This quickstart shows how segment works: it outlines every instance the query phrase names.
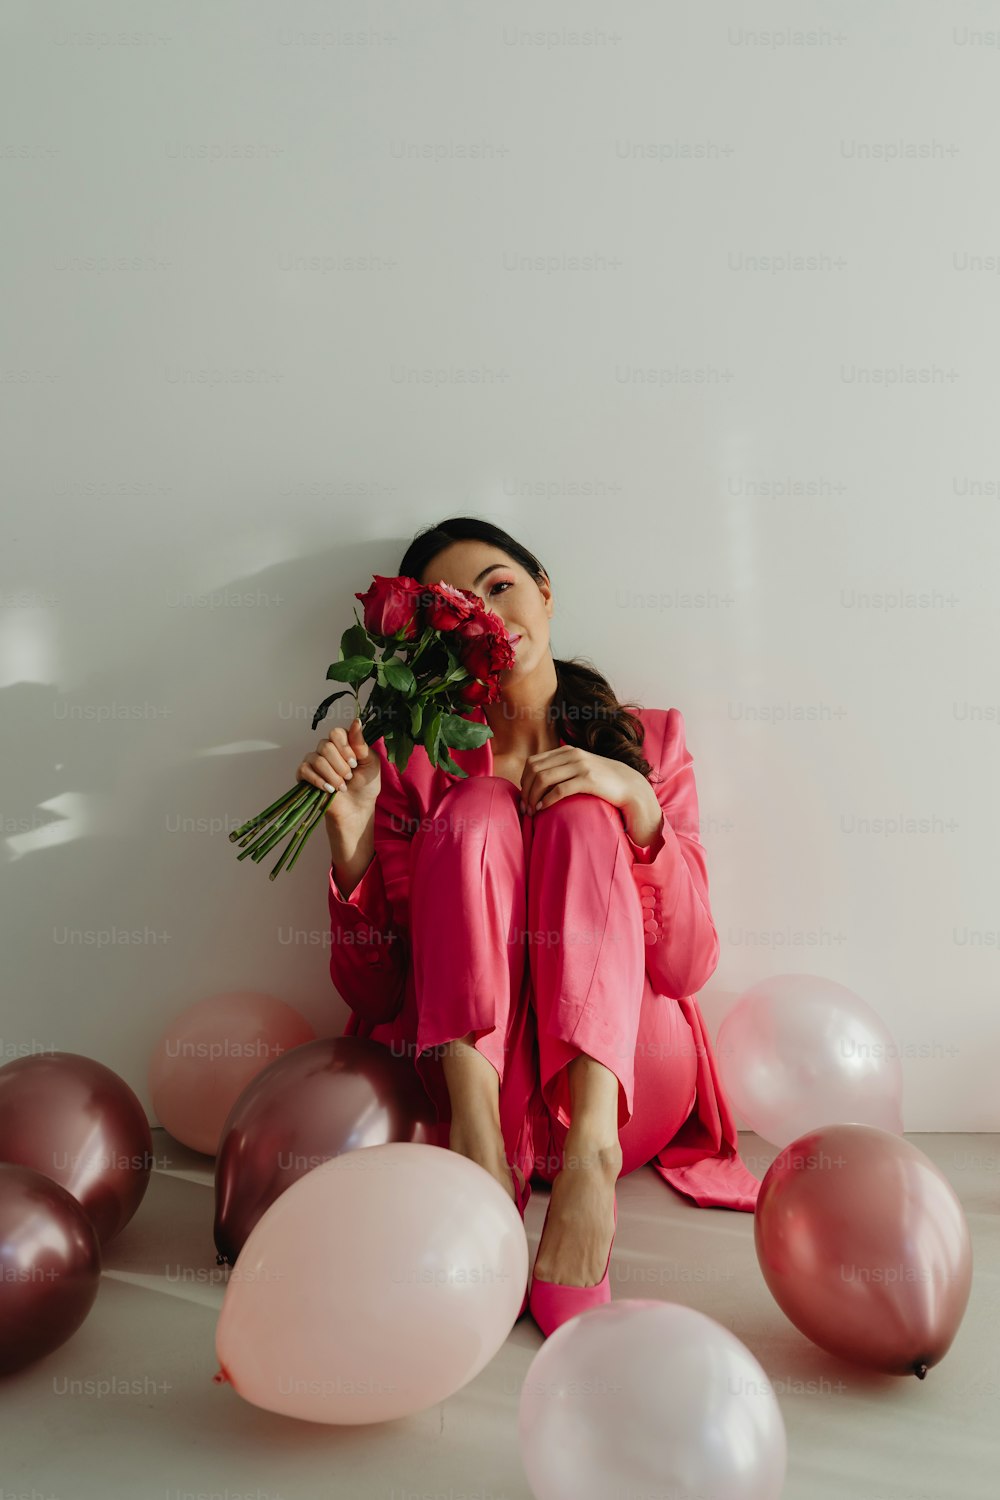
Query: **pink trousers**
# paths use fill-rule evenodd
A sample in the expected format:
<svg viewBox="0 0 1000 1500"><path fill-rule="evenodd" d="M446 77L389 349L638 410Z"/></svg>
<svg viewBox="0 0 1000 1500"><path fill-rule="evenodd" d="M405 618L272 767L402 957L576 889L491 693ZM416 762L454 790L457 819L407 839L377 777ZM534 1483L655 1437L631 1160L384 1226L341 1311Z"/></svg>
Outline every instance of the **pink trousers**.
<svg viewBox="0 0 1000 1500"><path fill-rule="evenodd" d="M621 815L611 803L590 794L570 795L531 815L520 813L520 789L505 778L489 775L457 780L441 797L434 817L414 835L411 857L410 936L417 1015L415 1066L442 1122L450 1121L450 1103L438 1049L468 1033L499 1077L501 1126L508 1158L550 1182L559 1169L572 1111L566 1065L584 1053L604 1064L618 1079L618 1131L623 1153L622 1175L645 1163L671 1140L690 1113L696 1097L696 1047L677 1001L652 992L646 979L643 914ZM655 1007L653 1025L641 1029L657 1041L636 1052L643 1006Z"/></svg>

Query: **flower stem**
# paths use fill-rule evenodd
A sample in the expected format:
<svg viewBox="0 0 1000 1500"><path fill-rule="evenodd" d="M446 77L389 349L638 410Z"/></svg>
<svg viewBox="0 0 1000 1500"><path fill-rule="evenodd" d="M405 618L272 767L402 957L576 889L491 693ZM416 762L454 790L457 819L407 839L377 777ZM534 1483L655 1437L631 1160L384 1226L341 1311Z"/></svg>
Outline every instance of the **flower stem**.
<svg viewBox="0 0 1000 1500"><path fill-rule="evenodd" d="M262 812L249 820L238 829L230 833L229 838L231 842L236 842L250 830L260 827L265 824L276 811L292 798L298 795L301 789L307 783L299 782Z"/></svg>
<svg viewBox="0 0 1000 1500"><path fill-rule="evenodd" d="M296 832L312 813L316 799L320 799L329 795L316 788L311 788L310 795L297 804L294 811L275 828L262 843L258 844L252 855L254 862L260 862L273 846L288 834Z"/></svg>
<svg viewBox="0 0 1000 1500"><path fill-rule="evenodd" d="M302 848L316 824L323 815L334 794L323 793L312 814L290 841L278 862L270 873L269 879L273 880L288 859L287 870L291 870Z"/></svg>
<svg viewBox="0 0 1000 1500"><path fill-rule="evenodd" d="M413 655L409 660L408 664L411 670L425 648L434 638L434 633L429 630L426 630Z"/></svg>
<svg viewBox="0 0 1000 1500"><path fill-rule="evenodd" d="M310 787L307 783L298 783L299 789L295 796L288 800L268 822L253 829L241 842L241 847L248 844L251 855L267 835L279 827L284 826L299 815Z"/></svg>
<svg viewBox="0 0 1000 1500"><path fill-rule="evenodd" d="M250 845L252 850L265 836L277 826L290 818L294 817L304 798L304 792L290 800L270 819L260 825L255 827L242 839L240 847Z"/></svg>
<svg viewBox="0 0 1000 1500"><path fill-rule="evenodd" d="M273 844L286 832L297 826L311 800L310 794L320 795L319 790L304 783L306 790L288 804L286 809L237 857L242 860L248 853L253 859L257 863Z"/></svg>

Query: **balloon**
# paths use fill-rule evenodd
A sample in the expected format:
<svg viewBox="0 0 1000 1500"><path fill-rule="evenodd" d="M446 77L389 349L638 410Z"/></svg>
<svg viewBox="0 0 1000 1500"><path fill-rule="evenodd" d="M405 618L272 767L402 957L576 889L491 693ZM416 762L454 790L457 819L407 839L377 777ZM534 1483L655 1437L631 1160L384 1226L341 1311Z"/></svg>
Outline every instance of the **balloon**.
<svg viewBox="0 0 1000 1500"><path fill-rule="evenodd" d="M518 1428L522 1461L536 1500L611 1500L617 1496L662 1496L674 1500L777 1500L783 1489L787 1462L787 1439L778 1400L759 1362L731 1331L696 1309L668 1301L626 1298L579 1313L549 1335L529 1366L520 1394Z"/></svg>
<svg viewBox="0 0 1000 1500"><path fill-rule="evenodd" d="M316 1037L313 1026L287 1003L273 996L252 991L239 991L209 996L191 1005L175 1017L159 1037L150 1060L148 1078L155 1114L172 1137L195 1150L212 1156L217 1151L224 1122L244 1087L266 1066L282 1053Z"/></svg>
<svg viewBox="0 0 1000 1500"><path fill-rule="evenodd" d="M901 1137L866 1125L838 1124L803 1135L779 1154L763 1178L754 1216L755 1249L766 1283L785 1314L813 1343L842 1358L892 1374L916 1373L920 1378L947 1353L963 1317L971 1289L972 1264L970 1234L959 1200L947 1179L923 1153Z"/></svg>
<svg viewBox="0 0 1000 1500"><path fill-rule="evenodd" d="M228 1381L243 1398L264 1409L317 1422L363 1425L425 1410L461 1388L484 1368L506 1339L520 1311L528 1274L528 1246L523 1224L512 1199L489 1173L470 1159L436 1144L387 1143L344 1153L311 1169L277 1198L252 1229L229 1277L216 1330L217 1382Z"/></svg>
<svg viewBox="0 0 1000 1500"><path fill-rule="evenodd" d="M723 1085L735 1110L762 1139L781 1147L806 1131L829 1123L856 1122L902 1135L902 1072L898 1051L886 1026L868 1004L842 984L811 974L781 974L769 978L747 989L720 1025L715 1049Z"/></svg>
<svg viewBox="0 0 1000 1500"><path fill-rule="evenodd" d="M100 1242L93 1224L76 1197L48 1176L30 1167L0 1162L0 1375L11 1373L36 1360L64 1343L84 1321L97 1295L101 1270Z"/></svg>
<svg viewBox="0 0 1000 1500"><path fill-rule="evenodd" d="M334 1037L307 1042L271 1062L245 1088L225 1120L215 1168L215 1242L220 1262L234 1263L250 1232L270 1203L314 1166L346 1151L400 1140L436 1144L434 1110L412 1061L394 1055L383 1043L355 1037Z"/></svg>
<svg viewBox="0 0 1000 1500"><path fill-rule="evenodd" d="M33 1168L71 1192L91 1219L102 1245L117 1235L131 1219L146 1192L152 1168L152 1135L144 1108L130 1086L116 1073L93 1058L65 1052L50 1052L19 1057L0 1068L0 1160Z"/></svg>

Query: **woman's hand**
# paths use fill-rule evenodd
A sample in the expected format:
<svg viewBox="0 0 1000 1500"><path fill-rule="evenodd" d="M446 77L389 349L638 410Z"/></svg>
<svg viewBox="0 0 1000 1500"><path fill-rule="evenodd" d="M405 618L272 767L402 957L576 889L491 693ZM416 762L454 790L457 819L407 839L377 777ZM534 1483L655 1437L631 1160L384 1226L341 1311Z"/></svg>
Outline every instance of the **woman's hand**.
<svg viewBox="0 0 1000 1500"><path fill-rule="evenodd" d="M562 745L555 749L538 753L527 758L521 780L521 798L529 815L542 811L564 797L580 793L588 793L602 798L626 814L626 823L639 811L648 812L655 818L660 811L655 792L645 776L622 762L574 746Z"/></svg>
<svg viewBox="0 0 1000 1500"><path fill-rule="evenodd" d="M379 758L365 741L359 718L355 718L347 730L337 726L299 766L294 779L305 781L324 790L337 792L328 803L324 816L339 825L358 820L366 821L371 815L381 786L381 768Z"/></svg>

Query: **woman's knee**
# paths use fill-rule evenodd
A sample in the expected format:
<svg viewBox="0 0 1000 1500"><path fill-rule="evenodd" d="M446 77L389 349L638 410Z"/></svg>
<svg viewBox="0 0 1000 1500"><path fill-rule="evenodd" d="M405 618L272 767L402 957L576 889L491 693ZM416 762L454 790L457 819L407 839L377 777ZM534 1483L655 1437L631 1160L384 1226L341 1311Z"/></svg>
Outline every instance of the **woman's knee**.
<svg viewBox="0 0 1000 1500"><path fill-rule="evenodd" d="M448 841L469 844L484 839L488 828L507 818L516 828L520 827L516 803L516 788L509 781L493 776L475 776L458 781L448 787L431 812L413 820L413 858L420 843ZM510 795L504 795L503 787L508 788Z"/></svg>
<svg viewBox="0 0 1000 1500"><path fill-rule="evenodd" d="M439 831L455 832L464 836L476 831L483 832L491 821L509 814L517 822L516 790L512 783L503 778L491 776L471 776L450 785L438 802L433 814L424 820ZM505 796L504 789L510 794Z"/></svg>
<svg viewBox="0 0 1000 1500"><path fill-rule="evenodd" d="M605 799L590 793L580 792L555 799L533 814L536 833L541 831L547 824L576 828L585 823L589 829L598 831L609 828L615 833L623 826L617 808Z"/></svg>

